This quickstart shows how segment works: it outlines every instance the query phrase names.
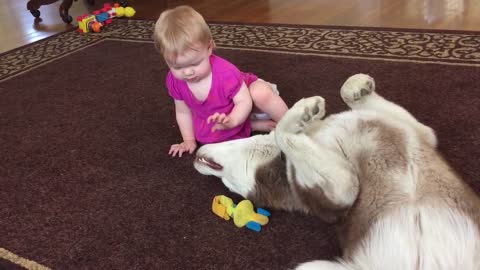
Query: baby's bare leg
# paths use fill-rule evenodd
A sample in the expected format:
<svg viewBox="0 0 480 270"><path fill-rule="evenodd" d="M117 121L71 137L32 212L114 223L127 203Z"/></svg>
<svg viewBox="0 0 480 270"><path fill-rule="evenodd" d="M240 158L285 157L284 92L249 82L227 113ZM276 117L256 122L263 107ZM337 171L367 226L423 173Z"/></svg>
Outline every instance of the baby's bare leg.
<svg viewBox="0 0 480 270"><path fill-rule="evenodd" d="M250 84L249 88L253 103L254 107L254 113L259 111L267 114L272 120L266 119L252 120L252 129L258 131L270 131L274 129L277 123L283 116L287 112L288 108L286 104L280 96L276 93L273 90L270 83L262 80L258 80Z"/></svg>
<svg viewBox="0 0 480 270"><path fill-rule="evenodd" d="M269 132L275 129L277 123L271 120L256 120L252 119L251 122L251 127L252 131L265 132Z"/></svg>

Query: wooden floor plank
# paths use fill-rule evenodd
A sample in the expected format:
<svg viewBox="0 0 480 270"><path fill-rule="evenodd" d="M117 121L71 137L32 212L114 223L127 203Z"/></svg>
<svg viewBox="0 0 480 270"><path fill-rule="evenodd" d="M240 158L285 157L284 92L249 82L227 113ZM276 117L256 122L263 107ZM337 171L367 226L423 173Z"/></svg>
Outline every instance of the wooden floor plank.
<svg viewBox="0 0 480 270"><path fill-rule="evenodd" d="M167 7L171 7L182 4L190 4L200 12L209 21L268 23L357 26L429 29L473 30L480 30L480 0L411 0L407 1L399 0L359 0L303 0L299 1L283 0L228 0L191 0L183 1L145 0L130 0L129 2L137 11L135 17L142 19L155 19ZM61 1L41 7L41 20L35 20L26 7L26 1L12 0L3 0L0 12L0 53L32 42L73 27L65 24L61 19L58 11ZM89 6L85 0L79 0L73 4L69 12L74 19L77 15L91 12L107 1L97 1L96 7Z"/></svg>

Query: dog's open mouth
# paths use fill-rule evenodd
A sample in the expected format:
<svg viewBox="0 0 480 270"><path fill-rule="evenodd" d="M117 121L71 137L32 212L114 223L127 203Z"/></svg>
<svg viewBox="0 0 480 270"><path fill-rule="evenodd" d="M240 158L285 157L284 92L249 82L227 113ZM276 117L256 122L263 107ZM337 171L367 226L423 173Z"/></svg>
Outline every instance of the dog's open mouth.
<svg viewBox="0 0 480 270"><path fill-rule="evenodd" d="M222 170L223 168L224 167L212 160L212 159L200 156L198 156L195 158L195 162L205 165L215 170Z"/></svg>

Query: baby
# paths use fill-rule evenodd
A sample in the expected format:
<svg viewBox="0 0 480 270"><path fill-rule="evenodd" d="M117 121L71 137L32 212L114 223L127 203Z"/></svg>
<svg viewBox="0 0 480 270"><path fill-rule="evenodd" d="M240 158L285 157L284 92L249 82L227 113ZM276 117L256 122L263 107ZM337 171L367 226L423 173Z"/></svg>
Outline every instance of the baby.
<svg viewBox="0 0 480 270"><path fill-rule="evenodd" d="M202 16L192 8L188 6L180 6L164 11L160 16L155 25L154 38L155 45L162 55L169 68L166 80L166 85L170 96L174 99L176 118L183 141L170 147L169 155L181 157L184 152L193 153L197 147L197 142L204 144L213 143L248 137L252 131L259 131L268 132L274 129L276 124L287 111L288 107L271 84L258 78L253 73L243 73L230 62L212 53L215 46L209 27Z"/></svg>

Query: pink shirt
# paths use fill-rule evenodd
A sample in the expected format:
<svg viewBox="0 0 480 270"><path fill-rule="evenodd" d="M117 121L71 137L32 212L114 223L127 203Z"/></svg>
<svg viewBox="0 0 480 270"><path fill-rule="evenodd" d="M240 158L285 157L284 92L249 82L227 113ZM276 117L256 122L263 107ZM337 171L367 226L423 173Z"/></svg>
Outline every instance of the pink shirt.
<svg viewBox="0 0 480 270"><path fill-rule="evenodd" d="M193 129L196 140L202 143L213 143L249 137L251 131L250 122L248 120L241 124L231 129L211 132L211 129L214 123L207 124L207 118L216 112L229 114L234 107L233 98L238 92L243 82L248 86L258 78L254 74L241 72L232 64L226 60L212 54L210 57L210 61L212 73L212 81L210 90L206 99L202 102L198 101L191 92L186 82L175 78L170 72L167 74L166 83L169 95L174 99L184 101L191 111L192 115Z"/></svg>

